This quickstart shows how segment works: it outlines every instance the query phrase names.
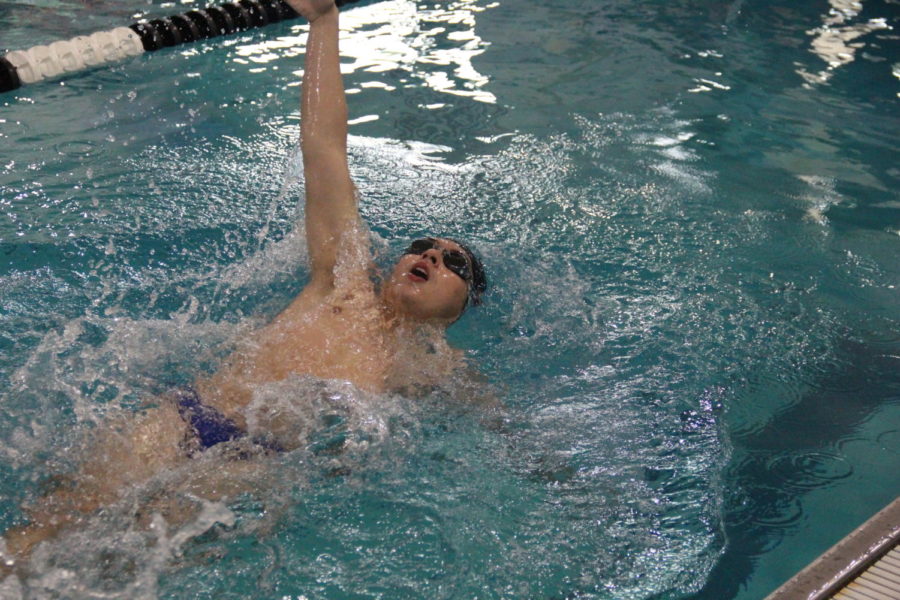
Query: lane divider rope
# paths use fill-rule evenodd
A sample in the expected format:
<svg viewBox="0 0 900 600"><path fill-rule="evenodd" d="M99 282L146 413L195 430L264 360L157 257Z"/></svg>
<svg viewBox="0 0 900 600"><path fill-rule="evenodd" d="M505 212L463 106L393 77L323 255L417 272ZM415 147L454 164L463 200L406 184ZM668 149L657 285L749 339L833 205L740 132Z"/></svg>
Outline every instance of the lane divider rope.
<svg viewBox="0 0 900 600"><path fill-rule="evenodd" d="M11 51L0 57L0 92L10 91L25 85L141 54L145 52L243 31L294 18L300 16L283 0L238 0L202 9L196 9L180 14L136 22L127 27L120 27L45 45L37 45L28 49ZM337 0L336 5L341 6L359 0Z"/></svg>

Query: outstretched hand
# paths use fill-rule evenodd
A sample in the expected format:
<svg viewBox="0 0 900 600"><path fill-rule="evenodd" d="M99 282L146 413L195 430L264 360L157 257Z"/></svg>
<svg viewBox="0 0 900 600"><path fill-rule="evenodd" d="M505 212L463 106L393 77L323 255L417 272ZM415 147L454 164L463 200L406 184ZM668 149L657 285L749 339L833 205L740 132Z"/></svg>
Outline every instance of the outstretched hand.
<svg viewBox="0 0 900 600"><path fill-rule="evenodd" d="M287 3L298 13L305 18L311 23L321 16L331 11L335 6L334 0L286 0Z"/></svg>

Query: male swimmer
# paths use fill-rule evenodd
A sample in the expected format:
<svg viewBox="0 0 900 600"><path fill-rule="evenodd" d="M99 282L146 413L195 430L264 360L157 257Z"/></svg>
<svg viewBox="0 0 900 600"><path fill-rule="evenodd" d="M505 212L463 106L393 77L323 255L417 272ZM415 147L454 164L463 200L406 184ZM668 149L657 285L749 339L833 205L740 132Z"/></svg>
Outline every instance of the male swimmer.
<svg viewBox="0 0 900 600"><path fill-rule="evenodd" d="M310 22L301 103L301 141L305 178L306 232L312 277L297 298L271 322L238 348L218 372L174 393L133 421L113 426L97 439L92 451L68 484L40 499L28 512L29 524L5 532L7 569L28 556L35 545L101 507L115 501L125 487L145 482L164 469L175 467L208 448L232 440L253 443L245 413L257 386L299 375L348 381L364 391L381 392L427 388L465 369L460 351L448 347L444 332L470 304L478 304L487 284L482 264L468 248L448 238L430 237L413 241L379 287L372 281L369 242L361 222L347 160L347 109L339 66L339 12L333 0L287 0L290 5ZM265 452L290 449L290 443L275 437L258 442ZM210 497L228 495L229 485L210 485ZM238 460L222 471L240 469Z"/></svg>

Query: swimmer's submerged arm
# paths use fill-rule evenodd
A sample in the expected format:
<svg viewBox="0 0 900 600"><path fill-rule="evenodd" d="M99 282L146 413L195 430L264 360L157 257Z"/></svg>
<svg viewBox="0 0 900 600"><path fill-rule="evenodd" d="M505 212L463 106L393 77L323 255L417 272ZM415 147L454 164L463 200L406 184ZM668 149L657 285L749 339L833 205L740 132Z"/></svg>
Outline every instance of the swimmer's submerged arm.
<svg viewBox="0 0 900 600"><path fill-rule="evenodd" d="M350 178L347 156L347 107L340 69L339 48L339 13L332 0L290 0L291 6L310 20L310 34L307 42L305 67L302 85L301 114L301 144L303 156L306 192L306 233L311 265L311 286L331 288L333 284L333 271L341 238L344 233L355 230L359 217L354 187Z"/></svg>

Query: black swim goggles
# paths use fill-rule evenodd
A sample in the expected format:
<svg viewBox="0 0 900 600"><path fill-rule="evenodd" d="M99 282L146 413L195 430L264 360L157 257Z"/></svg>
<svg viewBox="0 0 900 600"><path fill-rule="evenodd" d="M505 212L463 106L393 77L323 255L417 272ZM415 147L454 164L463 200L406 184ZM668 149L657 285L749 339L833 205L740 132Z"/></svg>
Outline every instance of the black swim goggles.
<svg viewBox="0 0 900 600"><path fill-rule="evenodd" d="M470 286L472 283L472 269L470 259L465 253L458 250L443 248L438 240L434 238L423 238L412 241L408 248L403 253L408 254L421 255L431 249L441 249L443 262L448 269L461 278Z"/></svg>

